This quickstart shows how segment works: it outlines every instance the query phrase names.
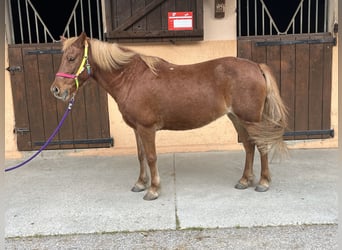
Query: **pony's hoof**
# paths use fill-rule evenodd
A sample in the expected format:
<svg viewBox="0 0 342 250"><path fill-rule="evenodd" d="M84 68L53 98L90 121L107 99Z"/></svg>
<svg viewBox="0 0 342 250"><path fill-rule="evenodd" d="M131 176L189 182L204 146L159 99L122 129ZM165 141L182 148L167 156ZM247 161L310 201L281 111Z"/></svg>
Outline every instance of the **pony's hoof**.
<svg viewBox="0 0 342 250"><path fill-rule="evenodd" d="M143 198L145 200L153 200L157 199L159 195L157 194L159 193L155 192L149 190L145 195Z"/></svg>
<svg viewBox="0 0 342 250"><path fill-rule="evenodd" d="M243 184L240 182L236 184L235 187L235 188L241 190L249 188L248 187L248 185L244 184Z"/></svg>
<svg viewBox="0 0 342 250"><path fill-rule="evenodd" d="M259 184L259 185L256 186L255 191L260 192L265 192L269 190L269 186L267 186Z"/></svg>
<svg viewBox="0 0 342 250"><path fill-rule="evenodd" d="M134 192L141 192L145 190L146 190L146 186L138 183L137 183L132 187L131 191Z"/></svg>

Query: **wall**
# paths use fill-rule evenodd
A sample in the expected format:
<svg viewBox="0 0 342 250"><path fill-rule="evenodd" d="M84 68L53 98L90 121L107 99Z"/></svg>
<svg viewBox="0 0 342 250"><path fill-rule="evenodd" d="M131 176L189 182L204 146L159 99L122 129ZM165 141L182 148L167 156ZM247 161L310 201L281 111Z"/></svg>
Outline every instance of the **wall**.
<svg viewBox="0 0 342 250"><path fill-rule="evenodd" d="M236 31L236 8L235 1L226 1L226 6L225 19L214 19L214 0L204 0L204 41L200 42L180 42L164 44L153 43L147 44L125 44L125 46L143 54L159 56L171 62L178 64L189 64L225 56L236 56L237 52ZM237 135L231 123L227 117L222 117L216 121L202 128L189 131L159 131L157 134L157 149L159 153L172 152L206 151L217 150L238 150L242 149L241 145L237 142ZM106 154L110 155L121 154L134 154L136 150L134 133L123 121L119 112L116 104L112 98L108 96L109 104L110 126L111 133L115 141L115 147L107 149L99 149L77 150L69 154ZM337 90L338 73L337 66L337 47L335 45L333 55L332 111L331 118L332 126L335 130L336 135L334 139L288 142L291 148L322 148L337 147L338 130L337 125L337 99L338 101ZM16 151L15 137L13 134L14 120L9 78L7 73L6 78L6 99L6 157L17 157L22 155Z"/></svg>
<svg viewBox="0 0 342 250"><path fill-rule="evenodd" d="M10 78L10 73L7 71L5 71L5 125L5 147L6 157L14 155L19 155L17 154L16 137L14 133L13 134L13 129L15 125L14 116L13 103L11 87ZM7 40L5 43L5 68L9 67L8 62L8 57Z"/></svg>

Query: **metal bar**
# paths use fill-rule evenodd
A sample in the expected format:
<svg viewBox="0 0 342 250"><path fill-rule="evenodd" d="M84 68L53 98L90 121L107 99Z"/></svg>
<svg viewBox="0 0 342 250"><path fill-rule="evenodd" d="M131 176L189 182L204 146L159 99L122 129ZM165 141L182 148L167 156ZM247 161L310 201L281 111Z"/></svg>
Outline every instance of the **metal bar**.
<svg viewBox="0 0 342 250"><path fill-rule="evenodd" d="M255 28L254 35L258 35L257 28L257 0L254 0L254 24Z"/></svg>
<svg viewBox="0 0 342 250"><path fill-rule="evenodd" d="M316 4L315 17L315 33L318 33L318 0L316 0Z"/></svg>
<svg viewBox="0 0 342 250"><path fill-rule="evenodd" d="M247 36L250 36L249 29L249 0L247 0Z"/></svg>
<svg viewBox="0 0 342 250"><path fill-rule="evenodd" d="M326 130L317 130L299 131L292 131L286 132L285 131L284 136L305 136L322 135L328 135L333 138L335 134L334 133L334 129L330 129Z"/></svg>
<svg viewBox="0 0 342 250"><path fill-rule="evenodd" d="M28 4L29 0L24 1L26 2L26 10L27 18L27 22L29 37L29 43L32 43L31 33L30 24L29 13L28 8Z"/></svg>
<svg viewBox="0 0 342 250"><path fill-rule="evenodd" d="M262 35L265 35L265 16L264 12L265 14L265 8L263 4L262 6ZM271 26L270 24L270 26L270 31L271 35L272 33L271 29L272 31ZM271 19L270 22L271 23Z"/></svg>
<svg viewBox="0 0 342 250"><path fill-rule="evenodd" d="M292 26L293 30L295 26L295 20L298 13L302 8L303 4L303 1L305 0L301 0L301 2L298 6L291 19L290 22L287 27L285 31L284 33L283 31L283 34L287 34L292 24Z"/></svg>
<svg viewBox="0 0 342 250"><path fill-rule="evenodd" d="M300 34L304 33L303 32L302 30L303 22L303 0L300 5L301 5L300 10Z"/></svg>
<svg viewBox="0 0 342 250"><path fill-rule="evenodd" d="M267 15L270 19L270 26L271 24L273 28L274 25L274 27L277 32L277 34L284 34L280 32L275 22L272 17L272 16L269 11L263 0L260 0L261 4L262 4Z"/></svg>
<svg viewBox="0 0 342 250"><path fill-rule="evenodd" d="M47 42L47 29L48 28L44 27L44 40L46 44Z"/></svg>
<svg viewBox="0 0 342 250"><path fill-rule="evenodd" d="M109 146L113 146L114 145L114 141L113 138L102 138L98 139L88 139L70 140L52 141L51 141L49 145L62 145L79 144L100 144L107 143L111 145ZM41 146L45 144L45 142L37 141L35 143L34 141L34 146Z"/></svg>
<svg viewBox="0 0 342 250"><path fill-rule="evenodd" d="M102 40L101 21L100 7L99 0L97 0L97 14L98 30L99 40Z"/></svg>
<svg viewBox="0 0 342 250"><path fill-rule="evenodd" d="M311 33L310 29L311 27L310 28L310 23L311 15L310 17L311 11L311 0L308 0L308 32L306 33Z"/></svg>
<svg viewBox="0 0 342 250"><path fill-rule="evenodd" d="M73 14L74 25L74 29L75 35L76 37L78 35L77 28L77 27L76 12L76 10Z"/></svg>
<svg viewBox="0 0 342 250"><path fill-rule="evenodd" d="M93 38L92 22L91 11L91 7L90 0L88 0L88 7L89 19L90 33L90 37Z"/></svg>
<svg viewBox="0 0 342 250"><path fill-rule="evenodd" d="M63 53L62 50L56 49L50 49L48 50L31 50L26 52L25 54L28 55L35 55L50 54L61 54Z"/></svg>
<svg viewBox="0 0 342 250"><path fill-rule="evenodd" d="M24 43L23 30L22 18L21 11L20 0L18 0L18 7L19 19L20 27L21 41L22 45Z"/></svg>
<svg viewBox="0 0 342 250"><path fill-rule="evenodd" d="M238 0L238 19L239 24L238 27L239 25L238 36L241 36L241 0Z"/></svg>
<svg viewBox="0 0 342 250"><path fill-rule="evenodd" d="M295 19L294 17L292 24L292 34L295 34Z"/></svg>
<svg viewBox="0 0 342 250"><path fill-rule="evenodd" d="M15 42L15 38L13 25L13 21L12 6L11 1L5 1L6 8L7 12L6 11L5 13L6 17L6 34L8 38L9 44L14 44ZM9 14L7 16L6 13Z"/></svg>
<svg viewBox="0 0 342 250"><path fill-rule="evenodd" d="M38 12L35 8L31 2L28 3L30 3L30 7L31 7L35 15L38 19L41 24L42 24L45 29L47 33L54 42L55 40L50 32L47 28L47 27L44 22L40 16ZM38 41L38 38L37 39Z"/></svg>
<svg viewBox="0 0 342 250"><path fill-rule="evenodd" d="M83 5L83 1L80 1L81 16L82 31L85 31L84 20L84 14Z"/></svg>
<svg viewBox="0 0 342 250"><path fill-rule="evenodd" d="M63 35L64 37L66 32L68 34L67 37L70 37L70 33L69 26L71 22L73 17L73 13L75 12L78 5L80 1L81 0L77 0L71 13L72 13L69 18L65 28L63 32Z"/></svg>
<svg viewBox="0 0 342 250"><path fill-rule="evenodd" d="M325 0L324 11L324 31L322 32L327 32L328 18L328 11L327 13L328 9L328 2L329 1Z"/></svg>
<svg viewBox="0 0 342 250"><path fill-rule="evenodd" d="M39 43L39 36L38 23L37 16L35 12L35 23L36 35L37 43Z"/></svg>
<svg viewBox="0 0 342 250"><path fill-rule="evenodd" d="M241 24L242 26L241 19L241 0L238 0L238 20L239 24L238 29L239 27L238 33L240 37L241 35Z"/></svg>

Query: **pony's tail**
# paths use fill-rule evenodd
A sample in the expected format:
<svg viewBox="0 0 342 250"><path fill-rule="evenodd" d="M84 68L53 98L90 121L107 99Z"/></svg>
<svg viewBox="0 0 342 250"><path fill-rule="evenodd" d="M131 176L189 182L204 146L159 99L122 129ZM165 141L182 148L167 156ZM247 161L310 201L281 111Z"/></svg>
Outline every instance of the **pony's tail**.
<svg viewBox="0 0 342 250"><path fill-rule="evenodd" d="M262 154L266 154L272 151L277 155L282 157L287 155L288 151L287 147L283 140L283 136L287 125L287 118L288 112L286 107L279 93L275 78L272 74L270 69L267 65L263 64L258 64L264 76L266 83L267 94L264 106L261 122L252 124L254 125L249 127L248 131L251 138L255 142Z"/></svg>

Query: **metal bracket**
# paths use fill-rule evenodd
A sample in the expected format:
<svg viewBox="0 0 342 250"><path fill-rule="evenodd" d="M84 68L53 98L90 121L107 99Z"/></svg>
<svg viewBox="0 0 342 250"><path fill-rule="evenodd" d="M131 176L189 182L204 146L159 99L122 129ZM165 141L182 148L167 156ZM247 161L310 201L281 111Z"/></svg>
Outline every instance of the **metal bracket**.
<svg viewBox="0 0 342 250"><path fill-rule="evenodd" d="M16 66L10 66L5 69L11 73L20 72L22 72L22 67L18 65Z"/></svg>
<svg viewBox="0 0 342 250"><path fill-rule="evenodd" d="M13 133L18 134L24 135L22 134L27 133L28 133L31 131L27 128L19 128L15 127L13 131Z"/></svg>

